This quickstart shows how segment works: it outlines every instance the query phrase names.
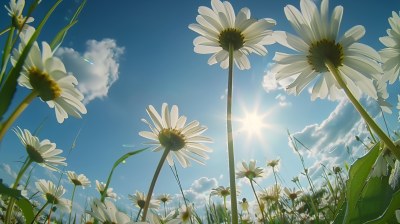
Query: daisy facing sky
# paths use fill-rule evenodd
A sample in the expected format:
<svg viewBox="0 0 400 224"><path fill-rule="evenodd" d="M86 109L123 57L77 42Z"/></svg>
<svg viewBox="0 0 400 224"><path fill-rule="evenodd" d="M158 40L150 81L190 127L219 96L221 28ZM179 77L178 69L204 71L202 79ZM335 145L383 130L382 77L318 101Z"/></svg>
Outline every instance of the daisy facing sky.
<svg viewBox="0 0 400 224"><path fill-rule="evenodd" d="M300 0L300 12L294 5L287 5L284 9L285 14L292 27L299 36L296 36L284 31L278 31L274 32L275 39L278 43L295 51L295 54L291 54L276 52L274 59L276 63L273 69L276 79L279 81L289 78L293 79L290 84L285 87L289 92L297 95L309 84L315 79L317 80L312 89L311 99L330 97L329 98L335 100L342 96L339 85L327 67L326 63L331 63L334 67L338 69L345 82L356 97L360 99L362 92L377 100L377 92L372 81L382 79L382 70L379 64L381 59L377 51L367 45L357 42L365 35L365 28L360 25L354 26L345 32L343 36L339 38L339 30L343 14L343 6L336 6L330 16L329 13L329 0L322 0L320 11L312 0Z"/></svg>
<svg viewBox="0 0 400 224"><path fill-rule="evenodd" d="M263 46L274 43L271 37L272 32L270 29L276 24L275 20L267 18L258 20L251 18L251 13L249 8L243 8L236 14L230 2L226 1L222 2L218 0L211 0L212 9L201 5L198 10L199 14L196 18L197 24L190 24L189 28L201 35L193 40L194 52L201 54L213 54L208 61L209 65L220 63L221 67L225 69L228 68L229 43L233 43L234 53L234 61L239 69L250 69L250 63L248 56L251 52L263 56L267 54L267 49Z"/></svg>

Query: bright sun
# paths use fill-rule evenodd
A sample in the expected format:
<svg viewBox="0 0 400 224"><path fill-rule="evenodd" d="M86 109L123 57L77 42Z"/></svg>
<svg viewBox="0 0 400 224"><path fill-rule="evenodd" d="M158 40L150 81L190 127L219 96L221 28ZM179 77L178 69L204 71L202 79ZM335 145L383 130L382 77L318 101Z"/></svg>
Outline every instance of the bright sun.
<svg viewBox="0 0 400 224"><path fill-rule="evenodd" d="M239 131L247 133L249 137L253 137L254 135L259 136L261 135L262 131L262 129L266 127L267 126L265 123L264 119L265 115L260 115L254 112L252 113L246 113L244 117L242 119L238 119L242 125Z"/></svg>

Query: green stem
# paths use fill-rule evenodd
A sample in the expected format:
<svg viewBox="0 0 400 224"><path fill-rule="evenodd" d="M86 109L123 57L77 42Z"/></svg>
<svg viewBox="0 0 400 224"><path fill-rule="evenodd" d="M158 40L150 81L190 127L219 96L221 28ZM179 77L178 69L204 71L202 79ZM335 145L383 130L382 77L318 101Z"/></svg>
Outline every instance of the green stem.
<svg viewBox="0 0 400 224"><path fill-rule="evenodd" d="M256 198L257 202L259 206L263 221L262 223L265 223L266 221L264 214L264 210L261 204L257 195L254 187L253 181L252 179L248 179L250 180L251 187Z"/></svg>
<svg viewBox="0 0 400 224"><path fill-rule="evenodd" d="M136 216L135 222L138 222L138 220L140 216L142 209L141 207L138 212L137 217Z"/></svg>
<svg viewBox="0 0 400 224"><path fill-rule="evenodd" d="M12 187L12 189L16 189L18 186L18 184L23 175L33 161L28 157L27 158L22 166L20 170ZM6 213L5 219L5 223L7 224L10 223L13 210L16 200L15 198L10 198Z"/></svg>
<svg viewBox="0 0 400 224"><path fill-rule="evenodd" d="M169 154L170 150L166 148L163 153L161 158L159 162L155 172L149 189L146 199L145 205L143 211L142 221L145 222L147 214L148 209L150 204L150 202L153 192L157 179L160 173L162 167L166 159L168 154Z"/></svg>
<svg viewBox="0 0 400 224"><path fill-rule="evenodd" d="M48 200L41 208L35 216L32 221L31 224L34 224L35 221L41 213L49 203Z"/></svg>
<svg viewBox="0 0 400 224"><path fill-rule="evenodd" d="M73 204L74 196L76 188L76 187L75 183L74 186L71 198L71 203L70 210L71 210L69 215L68 224L70 223L71 218L73 211L72 213Z"/></svg>
<svg viewBox="0 0 400 224"><path fill-rule="evenodd" d="M230 184L231 196L231 204L232 220L232 224L238 224L237 198L235 178L235 170L234 149L233 142L232 119L232 101L233 79L233 53L234 49L232 43L229 46L229 73L228 82L227 105L227 133L228 147L229 169Z"/></svg>
<svg viewBox="0 0 400 224"><path fill-rule="evenodd" d="M379 137L389 149L395 156L397 160L400 160L400 152L393 142L382 130L370 116L367 112L354 96L349 89L342 78L338 70L332 63L326 61L326 65L340 86L342 87L346 94L349 99L357 110L368 125Z"/></svg>
<svg viewBox="0 0 400 224"><path fill-rule="evenodd" d="M1 125L0 130L0 141L2 140L5 134L10 127L13 123L25 109L26 109L33 99L35 99L38 95L39 94L35 91L32 91L18 106L13 112L7 120Z"/></svg>

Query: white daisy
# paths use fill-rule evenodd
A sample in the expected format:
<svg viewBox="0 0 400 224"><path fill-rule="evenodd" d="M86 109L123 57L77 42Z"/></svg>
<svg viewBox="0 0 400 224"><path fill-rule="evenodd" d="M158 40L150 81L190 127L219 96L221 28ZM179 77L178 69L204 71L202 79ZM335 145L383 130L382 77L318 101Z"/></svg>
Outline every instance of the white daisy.
<svg viewBox="0 0 400 224"><path fill-rule="evenodd" d="M78 175L73 171L67 171L67 175L71 183L75 185L76 186L82 186L82 188L86 188L85 187L90 185L91 182L89 180L84 174L80 174Z"/></svg>
<svg viewBox="0 0 400 224"><path fill-rule="evenodd" d="M37 190L39 190L42 194L43 192L43 198L49 203L68 213L70 212L71 202L72 201L62 198L62 197L66 191L62 185L58 186L56 186L53 182L40 179L35 183Z"/></svg>
<svg viewBox="0 0 400 224"><path fill-rule="evenodd" d="M61 165L66 166L68 163L64 162L67 158L59 156L63 151L61 149L57 149L55 143L52 143L47 139L39 141L38 137L32 135L29 130L25 129L23 131L18 127L13 130L22 143L26 150L30 160L36 163L41 166L49 169L53 171L59 170L55 166Z"/></svg>
<svg viewBox="0 0 400 224"><path fill-rule="evenodd" d="M303 193L301 190L296 190L295 188L291 189L286 187L284 187L284 190L283 190L287 197L291 199L293 202L297 197L298 199L299 195Z"/></svg>
<svg viewBox="0 0 400 224"><path fill-rule="evenodd" d="M101 223L105 224L109 223L120 224L134 223L130 220L129 216L122 212L118 211L115 205L110 201L105 201L103 204L99 199L95 198L92 202L91 207L91 211L86 211L86 213L90 214L90 215Z"/></svg>
<svg viewBox="0 0 400 224"><path fill-rule="evenodd" d="M102 182L99 182L97 179L96 182L96 187L97 191L101 194L103 194L103 193L105 189L106 184ZM109 197L113 199L117 199L117 194L113 192L113 188L108 187L107 190L105 197Z"/></svg>
<svg viewBox="0 0 400 224"><path fill-rule="evenodd" d="M233 53L234 61L238 68L242 70L250 68L250 63L247 56L251 53L255 53L259 55L267 55L267 49L263 46L274 42L271 37L272 32L270 28L276 24L275 20L267 18L257 20L250 18L251 14L249 8L242 8L236 16L232 5L227 1L222 2L219 0L211 0L211 9L204 6L198 8L199 15L195 18L198 24L190 24L188 28L202 35L194 39L194 52L201 54L213 54L208 61L209 65L220 63L221 67L225 69L229 67L229 46L232 46L234 51Z"/></svg>
<svg viewBox="0 0 400 224"><path fill-rule="evenodd" d="M400 62L399 64L400 58L400 19L399 14L393 11L392 16L388 19L391 29L387 29L388 36L380 37L379 39L383 45L387 46L379 52L383 61L384 79L385 81L389 81L390 84L394 83L397 78L398 78L400 70Z"/></svg>
<svg viewBox="0 0 400 224"><path fill-rule="evenodd" d="M131 195L129 193L128 197L133 203L135 206L141 209L143 209L145 205L146 199L146 195L144 195L144 193L137 191L136 190L135 194ZM149 208L151 208L158 209L160 205L160 201L159 200L155 200L151 199L150 202Z"/></svg>
<svg viewBox="0 0 400 224"><path fill-rule="evenodd" d="M5 4L5 7L8 12L8 14L12 19L13 26L17 28L18 29L24 29L28 27L28 25L26 24L33 22L35 18L31 17L26 18L26 17L22 15L22 12L25 6L25 0L10 0L9 5L9 7L8 8Z"/></svg>
<svg viewBox="0 0 400 224"><path fill-rule="evenodd" d="M256 161L254 160L250 160L249 164L243 161L241 164L243 165L241 166L239 166L238 170L236 173L236 178L248 178L249 180L253 180L253 179L258 177L262 177L263 172L264 172L262 168L258 167L256 167Z"/></svg>
<svg viewBox="0 0 400 224"><path fill-rule="evenodd" d="M230 187L219 186L220 187L214 188L213 188L210 194L211 196L215 195L220 197L225 198L228 196L230 196Z"/></svg>
<svg viewBox="0 0 400 224"><path fill-rule="evenodd" d="M192 206L188 205L188 206L183 205L178 209L179 213L178 217L167 222L167 224L183 224L192 223L192 217L194 216L194 212Z"/></svg>
<svg viewBox="0 0 400 224"><path fill-rule="evenodd" d="M139 135L145 138L152 140L149 144L156 146L153 151L170 150L166 158L170 166L174 164L172 154L174 155L181 165L185 168L190 165L189 159L193 160L201 164L205 163L199 159L207 160L209 157L205 152L212 152L212 149L200 143L210 143L211 139L201 135L208 128L201 126L199 122L195 120L186 125L186 116L179 116L178 107L174 104L170 112L167 104L163 103L161 112L161 116L151 104L146 110L152 121L154 126L144 119L142 119L150 128L152 132L144 131L139 132Z"/></svg>
<svg viewBox="0 0 400 224"><path fill-rule="evenodd" d="M315 84L312 89L312 99L328 97L333 100L338 99L342 94L340 85L328 69L327 64L331 65L338 70L341 77L358 100L363 92L377 100L377 92L373 83L374 80L380 80L382 75L382 69L379 64L381 60L379 54L372 48L366 45L356 42L365 35L365 28L359 25L351 28L339 39L338 34L343 12L343 6L336 6L334 9L330 19L328 14L329 0L322 0L320 11L312 0L300 0L300 11L290 4L284 8L285 14L295 31L298 33L299 37L283 31L276 31L273 35L277 42L295 51L295 54L289 54L278 52L275 55L274 60L276 63L272 70L276 75L276 79L280 81L289 79L294 80L286 87L289 93L299 94L307 85L315 79L317 79Z"/></svg>
<svg viewBox="0 0 400 224"><path fill-rule="evenodd" d="M59 58L55 57L48 43L42 41L42 52L41 52L38 44L36 41L31 48L18 81L20 85L32 90L36 92L41 99L47 103L50 108L55 108L57 122L62 123L66 117L68 119L68 114L81 119L81 114L86 114L87 110L81 101L83 100L83 94L77 89L75 87L78 83L77 79L72 75L67 73L64 64ZM21 42L19 45L18 49L14 49L12 58L11 59L12 64L15 65L23 50L27 41L32 34L33 29L29 29L25 34L21 34Z"/></svg>
<svg viewBox="0 0 400 224"><path fill-rule="evenodd" d="M172 201L173 198L172 197L170 194L162 194L158 196L157 199L162 202L165 203Z"/></svg>

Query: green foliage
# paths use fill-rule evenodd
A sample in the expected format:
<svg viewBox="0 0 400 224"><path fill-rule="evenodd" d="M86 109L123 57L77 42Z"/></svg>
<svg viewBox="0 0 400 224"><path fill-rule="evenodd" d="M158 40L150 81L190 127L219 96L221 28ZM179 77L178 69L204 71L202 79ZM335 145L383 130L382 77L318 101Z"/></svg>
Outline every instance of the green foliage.
<svg viewBox="0 0 400 224"><path fill-rule="evenodd" d="M19 190L14 189L10 188L2 183L2 181L0 178L0 195L8 196L11 199L15 199L17 204L21 210L24 215L25 219L27 223L31 223L34 217L34 213L33 208L31 204L28 199L24 198L21 194L21 191Z"/></svg>

